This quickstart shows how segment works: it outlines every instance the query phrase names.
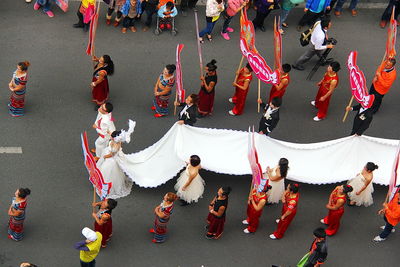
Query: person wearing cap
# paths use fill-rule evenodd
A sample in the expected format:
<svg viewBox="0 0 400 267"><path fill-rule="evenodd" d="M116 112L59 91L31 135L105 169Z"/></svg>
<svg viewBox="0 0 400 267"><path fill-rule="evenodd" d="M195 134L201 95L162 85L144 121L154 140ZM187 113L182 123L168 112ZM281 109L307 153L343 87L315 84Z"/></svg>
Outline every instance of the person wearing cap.
<svg viewBox="0 0 400 267"><path fill-rule="evenodd" d="M96 232L92 230L87 227L85 227L82 231L82 235L85 236L86 240L85 240L78 242L74 245L75 249L80 250L80 259L81 267L95 267L95 263L96 263L95 259L97 256L100 250L102 239L102 235L100 232Z"/></svg>
<svg viewBox="0 0 400 267"><path fill-rule="evenodd" d="M328 215L319 221L322 223L328 225L328 227L325 231L328 236L335 235L339 229L340 225L340 220L344 213L344 204L346 203L346 199L347 193L352 192L353 190L352 186L345 184L338 186L334 189L330 195L328 203L327 202L326 207L329 211Z"/></svg>
<svg viewBox="0 0 400 267"><path fill-rule="evenodd" d="M384 203L383 205L383 209L379 210L378 214L382 214L384 215L385 225L381 226L382 232L377 236L373 239L375 242L380 242L386 240L386 239L390 234L391 233L395 231L394 227L400 222L400 192L398 188L397 187L397 191L389 203Z"/></svg>
<svg viewBox="0 0 400 267"><path fill-rule="evenodd" d="M318 228L313 231L313 234L315 238L311 246L310 250L300 261L297 265L298 266L309 267L316 267L321 265L326 261L328 253L325 230L322 228Z"/></svg>

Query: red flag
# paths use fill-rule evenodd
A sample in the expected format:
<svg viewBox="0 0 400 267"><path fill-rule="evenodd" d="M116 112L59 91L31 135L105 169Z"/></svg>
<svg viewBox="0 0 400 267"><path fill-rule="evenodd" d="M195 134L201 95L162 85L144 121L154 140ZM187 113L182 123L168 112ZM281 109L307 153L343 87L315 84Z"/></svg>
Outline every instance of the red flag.
<svg viewBox="0 0 400 267"><path fill-rule="evenodd" d="M261 166L258 161L258 156L257 151L255 146L254 135L254 126L252 133L250 130L250 126L249 129L248 150L248 158L252 172L252 178L253 188L256 188L258 192L261 192L264 188L266 182L263 178L262 170Z"/></svg>
<svg viewBox="0 0 400 267"><path fill-rule="evenodd" d="M386 58L394 58L396 55L395 45L396 45L397 25L397 21L394 17L395 11L395 7L393 7L392 15L391 16L390 23L388 29L388 34L386 44Z"/></svg>
<svg viewBox="0 0 400 267"><path fill-rule="evenodd" d="M400 162L400 141L399 144L396 154L393 166L391 179L390 179L388 192L389 198L388 202L390 202L394 196L398 189L394 190L396 185L397 185L397 179L399 170Z"/></svg>
<svg viewBox="0 0 400 267"><path fill-rule="evenodd" d="M95 38L98 22L98 12L96 12L92 17L90 22L89 39L87 48L86 53L88 55L94 55L94 48ZM99 10L98 8L97 11Z"/></svg>
<svg viewBox="0 0 400 267"><path fill-rule="evenodd" d="M185 101L185 91L183 87L182 72L180 58L180 54L184 46L183 44L179 44L177 45L176 54L176 90L178 98L178 101L182 103Z"/></svg>
<svg viewBox="0 0 400 267"><path fill-rule="evenodd" d="M281 71L282 71L282 36L280 31L279 30L279 26L280 22L279 18L277 23L276 19L275 17L274 26L274 62L275 68Z"/></svg>

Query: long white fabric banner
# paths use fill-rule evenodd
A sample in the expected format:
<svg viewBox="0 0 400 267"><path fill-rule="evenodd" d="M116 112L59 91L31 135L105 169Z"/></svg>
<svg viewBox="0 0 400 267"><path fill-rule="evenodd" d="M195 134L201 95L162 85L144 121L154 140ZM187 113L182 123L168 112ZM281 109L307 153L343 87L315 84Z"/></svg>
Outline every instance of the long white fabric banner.
<svg viewBox="0 0 400 267"><path fill-rule="evenodd" d="M251 171L247 157L248 149L248 132L223 129L207 129L175 124L160 140L153 145L137 153L127 154L124 160L118 164L130 178L138 185L142 187L156 187L173 178L185 165L190 156L195 154L201 157L201 167L212 172L235 175L250 175ZM285 156L289 161L288 179L309 184L325 184L341 182L348 180L360 172L367 162L371 161L378 165L379 169L374 171L374 183L388 185L390 180L394 158L399 144L399 140L386 139L363 136L351 136L324 142L305 144L299 144L281 141L263 135L255 134L255 142L261 166L264 171L267 166L274 167L280 158Z"/></svg>

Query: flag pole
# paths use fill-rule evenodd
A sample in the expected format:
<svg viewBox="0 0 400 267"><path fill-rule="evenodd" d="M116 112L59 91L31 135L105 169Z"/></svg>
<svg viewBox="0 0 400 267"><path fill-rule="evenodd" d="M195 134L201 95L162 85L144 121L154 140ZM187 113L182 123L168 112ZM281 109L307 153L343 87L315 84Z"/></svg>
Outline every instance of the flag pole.
<svg viewBox="0 0 400 267"><path fill-rule="evenodd" d="M347 109L346 112L342 120L343 124L344 123L348 115L349 111ZM350 100L348 105L347 106L347 107L351 107L354 97L353 95Z"/></svg>
<svg viewBox="0 0 400 267"><path fill-rule="evenodd" d="M242 55L239 65L237 69L234 81L236 84L237 80L238 76L239 76L239 72L242 67L243 62L244 58L244 56Z"/></svg>
<svg viewBox="0 0 400 267"><path fill-rule="evenodd" d="M96 203L96 189L93 185L93 203ZM92 213L96 212L95 211L95 207L92 206Z"/></svg>
<svg viewBox="0 0 400 267"><path fill-rule="evenodd" d="M200 70L201 78L203 75L203 67L202 56L200 40L199 34L198 19L197 11L194 12L195 19L196 31L196 35L197 45L199 57Z"/></svg>
<svg viewBox="0 0 400 267"><path fill-rule="evenodd" d="M175 103L176 103L178 99L178 95L176 90L174 91L176 91L174 105L174 116L176 116L177 105L175 105Z"/></svg>
<svg viewBox="0 0 400 267"><path fill-rule="evenodd" d="M257 103L259 98L260 100L260 92L261 88L260 90L261 86L261 83L259 78L258 81L258 96ZM257 110L259 114L260 111L260 103L258 103L258 109Z"/></svg>

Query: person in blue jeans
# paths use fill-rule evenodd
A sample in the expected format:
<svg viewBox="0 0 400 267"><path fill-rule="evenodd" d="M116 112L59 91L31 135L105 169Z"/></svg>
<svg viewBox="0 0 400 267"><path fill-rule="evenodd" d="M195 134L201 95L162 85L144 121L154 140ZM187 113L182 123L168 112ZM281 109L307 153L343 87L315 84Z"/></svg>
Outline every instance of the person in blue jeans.
<svg viewBox="0 0 400 267"><path fill-rule="evenodd" d="M341 16L343 4L347 1L345 0L338 0L336 5L334 9L335 10L334 13L337 17ZM359 0L351 0L349 8L351 12L352 16L357 16L357 14L356 7ZM332 0L331 7L335 6Z"/></svg>
<svg viewBox="0 0 400 267"><path fill-rule="evenodd" d="M206 35L208 40L212 42L212 38L211 34L215 25L215 24L219 18L221 13L224 9L223 0L207 0L206 7L206 28L203 29L199 34L199 40L202 44L203 40L203 36Z"/></svg>
<svg viewBox="0 0 400 267"><path fill-rule="evenodd" d="M41 7L43 10L43 12L47 14L50 18L54 17L54 13L52 12L50 8L51 6L51 1L53 0L37 0L35 4L34 5L34 10L39 10Z"/></svg>

